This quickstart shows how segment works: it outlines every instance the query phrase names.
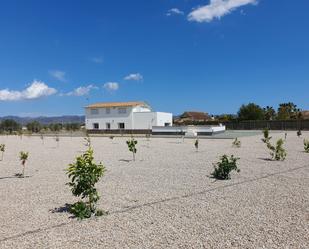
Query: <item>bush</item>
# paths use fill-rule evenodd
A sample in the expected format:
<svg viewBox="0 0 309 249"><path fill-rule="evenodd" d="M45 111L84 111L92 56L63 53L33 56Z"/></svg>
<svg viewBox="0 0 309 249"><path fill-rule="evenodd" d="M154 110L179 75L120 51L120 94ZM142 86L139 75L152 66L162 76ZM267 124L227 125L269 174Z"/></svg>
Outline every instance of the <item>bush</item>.
<svg viewBox="0 0 309 249"><path fill-rule="evenodd" d="M90 146L87 151L82 155L77 157L75 163L69 165L67 170L67 174L71 181L66 185L69 185L74 196L81 197L81 199L87 198L87 202L80 201L72 205L71 212L74 215L79 218L89 218L93 214L95 214L96 208L96 204L100 197L95 186L95 185L100 179L104 174L105 168L102 163L97 164L94 162L93 151Z"/></svg>
<svg viewBox="0 0 309 249"><path fill-rule="evenodd" d="M135 138L131 138L131 140L126 141L129 151L131 151L133 154L133 161L135 161L135 155L137 151L136 147L137 141L135 140L133 139Z"/></svg>
<svg viewBox="0 0 309 249"><path fill-rule="evenodd" d="M232 144L234 148L235 147L240 148L241 146L241 142L242 141L238 140L238 138L235 138L235 139Z"/></svg>
<svg viewBox="0 0 309 249"><path fill-rule="evenodd" d="M271 144L269 141L267 144L268 149L270 149L270 155L273 157L271 158L278 161L281 160L281 161L285 160L287 154L284 148L283 147L284 141L283 139L279 139L276 143L276 146L271 145Z"/></svg>
<svg viewBox="0 0 309 249"><path fill-rule="evenodd" d="M235 155L231 155L229 159L227 155L223 155L220 159L222 161L217 162L214 166L214 172L211 174L214 178L222 180L230 179L230 173L234 170L238 172L240 172L240 171L237 167L237 160L239 160L240 159L233 156Z"/></svg>
<svg viewBox="0 0 309 249"><path fill-rule="evenodd" d="M304 139L304 148L306 153L309 153L309 140Z"/></svg>

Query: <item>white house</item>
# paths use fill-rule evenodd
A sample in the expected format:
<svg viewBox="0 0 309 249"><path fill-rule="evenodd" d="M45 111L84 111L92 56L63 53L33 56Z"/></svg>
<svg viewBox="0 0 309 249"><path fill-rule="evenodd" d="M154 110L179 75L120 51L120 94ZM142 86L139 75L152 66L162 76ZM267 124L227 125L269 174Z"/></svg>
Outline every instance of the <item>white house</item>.
<svg viewBox="0 0 309 249"><path fill-rule="evenodd" d="M85 107L86 117L86 129L89 130L150 130L154 126L172 126L173 119L172 117L172 113L158 112L153 112L150 106L144 102L112 102L108 103L96 103Z"/></svg>

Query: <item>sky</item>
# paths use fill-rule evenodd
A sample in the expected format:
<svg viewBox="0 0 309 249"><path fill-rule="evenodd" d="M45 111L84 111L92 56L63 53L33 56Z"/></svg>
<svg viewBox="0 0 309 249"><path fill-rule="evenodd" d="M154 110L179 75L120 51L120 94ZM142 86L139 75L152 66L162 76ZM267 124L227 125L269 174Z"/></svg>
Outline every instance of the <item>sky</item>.
<svg viewBox="0 0 309 249"><path fill-rule="evenodd" d="M172 112L175 116L185 111L203 111L211 114L236 113L241 105L251 102L255 102L263 107L269 105L277 108L279 103L292 101L302 109L309 109L309 0L303 0L146 0L88 0L1 0L0 5L0 115L39 116L72 115L83 114L86 104L97 102L124 101L145 101L158 111Z"/></svg>

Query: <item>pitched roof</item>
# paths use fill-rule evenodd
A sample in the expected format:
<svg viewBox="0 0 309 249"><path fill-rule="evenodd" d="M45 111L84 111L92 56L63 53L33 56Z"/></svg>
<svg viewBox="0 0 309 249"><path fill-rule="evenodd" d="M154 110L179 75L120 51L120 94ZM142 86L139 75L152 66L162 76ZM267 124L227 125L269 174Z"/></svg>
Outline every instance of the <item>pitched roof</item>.
<svg viewBox="0 0 309 249"><path fill-rule="evenodd" d="M149 107L147 106L149 105L144 102L140 101L135 101L133 102L104 102L96 103L86 106L86 108L101 108L118 107L128 107L140 106L145 106Z"/></svg>
<svg viewBox="0 0 309 249"><path fill-rule="evenodd" d="M203 112L195 112L189 111L191 112L185 112L179 117L182 118L190 118L194 120L205 120L209 118L208 114Z"/></svg>

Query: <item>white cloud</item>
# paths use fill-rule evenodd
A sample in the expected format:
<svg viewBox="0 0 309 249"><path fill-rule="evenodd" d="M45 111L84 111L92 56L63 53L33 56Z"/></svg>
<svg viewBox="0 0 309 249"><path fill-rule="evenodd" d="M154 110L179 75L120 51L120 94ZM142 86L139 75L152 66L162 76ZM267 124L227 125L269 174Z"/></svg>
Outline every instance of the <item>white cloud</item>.
<svg viewBox="0 0 309 249"><path fill-rule="evenodd" d="M143 80L143 76L139 73L134 73L132 74L131 74L125 77L124 80L141 81Z"/></svg>
<svg viewBox="0 0 309 249"><path fill-rule="evenodd" d="M169 10L168 10L166 14L167 16L176 15L184 15L184 12L180 10L177 8L173 8Z"/></svg>
<svg viewBox="0 0 309 249"><path fill-rule="evenodd" d="M250 4L256 5L257 4L257 0L210 0L210 3L207 5L201 6L189 13L188 18L189 21L204 22L210 22L215 18L219 19L225 15L226 15L238 8L242 6L244 6Z"/></svg>
<svg viewBox="0 0 309 249"><path fill-rule="evenodd" d="M115 91L119 89L119 84L116 82L108 82L103 85L103 86L106 90L111 91Z"/></svg>
<svg viewBox="0 0 309 249"><path fill-rule="evenodd" d="M27 88L21 91L17 91L6 89L4 89L0 90L0 101L13 101L28 100L37 99L43 97L49 96L54 94L58 91L56 89L48 87L44 82L36 80L34 80Z"/></svg>
<svg viewBox="0 0 309 249"><path fill-rule="evenodd" d="M49 74L56 79L63 82L67 81L65 77L66 73L64 71L56 70L53 70L49 71Z"/></svg>
<svg viewBox="0 0 309 249"><path fill-rule="evenodd" d="M85 86L81 86L77 88L72 91L62 95L63 97L63 95L68 96L84 96L89 94L91 90L96 89L97 89L99 88L95 86L91 84L92 85Z"/></svg>
<svg viewBox="0 0 309 249"><path fill-rule="evenodd" d="M91 61L95 63L99 64L103 63L103 58L99 57L94 57L90 58Z"/></svg>

